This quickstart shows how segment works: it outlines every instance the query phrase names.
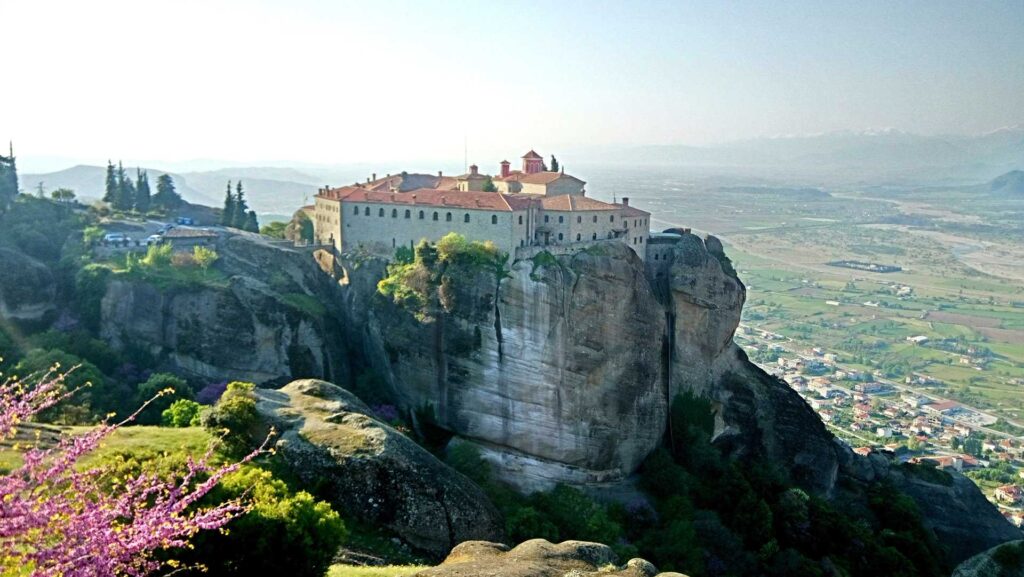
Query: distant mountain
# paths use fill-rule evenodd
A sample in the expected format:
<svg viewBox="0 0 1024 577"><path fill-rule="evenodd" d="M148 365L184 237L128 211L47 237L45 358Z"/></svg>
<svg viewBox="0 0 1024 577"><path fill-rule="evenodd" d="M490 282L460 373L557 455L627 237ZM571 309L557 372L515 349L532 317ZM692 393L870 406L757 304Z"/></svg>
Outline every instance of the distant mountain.
<svg viewBox="0 0 1024 577"><path fill-rule="evenodd" d="M224 191L227 181L237 182L241 179L250 206L260 214L271 213L291 214L305 203L311 202L318 189L318 178L291 168L251 167L227 168L212 171L175 173L143 167L149 174L151 184L160 174L169 173L174 180L178 191L187 202L217 207L223 204ZM99 166L79 165L61 171L37 174L22 174L20 178L22 190L33 190L41 181L47 191L62 187L73 188L79 197L86 200L103 198L105 182L105 167ZM125 167L126 171L134 178L137 167Z"/></svg>
<svg viewBox="0 0 1024 577"><path fill-rule="evenodd" d="M1018 170L1013 170L1002 175L994 179L990 182L990 190L995 193L1001 194L1024 195L1024 171Z"/></svg>
<svg viewBox="0 0 1024 577"><path fill-rule="evenodd" d="M976 182L1024 164L1024 126L1015 126L980 135L923 136L891 129L835 132L812 135L758 138L705 147L666 145L606 149L586 159L606 163L733 169L745 169L771 175L804 175L830 177L840 180L909 180L933 182Z"/></svg>

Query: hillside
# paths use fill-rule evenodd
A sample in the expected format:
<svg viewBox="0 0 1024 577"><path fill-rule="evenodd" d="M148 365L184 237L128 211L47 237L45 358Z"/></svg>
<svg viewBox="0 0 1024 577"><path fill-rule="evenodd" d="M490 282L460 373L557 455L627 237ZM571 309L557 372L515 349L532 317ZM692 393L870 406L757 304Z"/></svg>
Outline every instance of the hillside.
<svg viewBox="0 0 1024 577"><path fill-rule="evenodd" d="M260 214L274 213L290 214L314 195L317 189L317 177L289 168L251 167L227 168L210 171L177 173L164 171L156 168L141 167L148 172L152 183L158 176L166 173L173 177L178 191L187 202L220 207L226 182L242 180L250 206ZM104 192L105 166L78 165L67 169L50 173L22 174L20 178L20 187L25 190L33 190L41 181L47 191L62 187L70 188L85 200L102 198ZM125 166L126 172L134 177L137 167Z"/></svg>
<svg viewBox="0 0 1024 577"><path fill-rule="evenodd" d="M1015 195L1024 195L1024 171L1019 170L1015 170L1006 173L994 179L990 183L990 189L993 193Z"/></svg>

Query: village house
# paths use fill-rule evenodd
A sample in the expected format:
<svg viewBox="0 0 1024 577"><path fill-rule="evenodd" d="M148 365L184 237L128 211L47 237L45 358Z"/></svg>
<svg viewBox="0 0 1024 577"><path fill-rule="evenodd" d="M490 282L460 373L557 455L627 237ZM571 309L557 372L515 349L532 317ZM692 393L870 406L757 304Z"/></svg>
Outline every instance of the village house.
<svg viewBox="0 0 1024 577"><path fill-rule="evenodd" d="M628 197L621 197L621 203L608 203L587 197L583 181L566 173L548 171L537 153L531 151L523 156L523 170L511 171L507 161L502 161L499 176L494 177L480 173L476 165L470 166L468 173L455 177L435 176L404 173L379 179L375 175L366 182L337 188L328 187L320 189L314 204L314 234L318 243L334 245L339 252L361 249L383 256L391 256L398 247L413 247L421 240L436 241L449 232L457 232L472 241L490 241L513 259L528 258L542 250L569 251L600 242L619 242L627 245L643 260L650 233L650 213L630 206Z"/></svg>
<svg viewBox="0 0 1024 577"><path fill-rule="evenodd" d="M996 500L1012 504L1020 503L1024 497L1024 489L1017 485L1004 485L994 489L994 496Z"/></svg>

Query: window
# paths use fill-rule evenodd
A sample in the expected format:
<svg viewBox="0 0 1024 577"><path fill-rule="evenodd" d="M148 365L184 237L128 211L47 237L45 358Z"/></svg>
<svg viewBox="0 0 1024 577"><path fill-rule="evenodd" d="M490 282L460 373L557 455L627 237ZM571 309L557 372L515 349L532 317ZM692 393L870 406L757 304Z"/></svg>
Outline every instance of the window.
<svg viewBox="0 0 1024 577"><path fill-rule="evenodd" d="M610 222L614 222L614 214L612 215L610 215Z"/></svg>
<svg viewBox="0 0 1024 577"><path fill-rule="evenodd" d="M449 212L447 213L446 214L446 221L451 222L452 220L452 214L453 213Z"/></svg>
<svg viewBox="0 0 1024 577"><path fill-rule="evenodd" d="M624 228L628 228L628 220L624 220L623 223Z"/></svg>
<svg viewBox="0 0 1024 577"><path fill-rule="evenodd" d="M560 224L564 223L564 217L560 215L558 218L559 225Z"/></svg>
<svg viewBox="0 0 1024 577"><path fill-rule="evenodd" d="M523 216L521 215L519 215L518 220L518 224L521 225L523 224Z"/></svg>
<svg viewBox="0 0 1024 577"><path fill-rule="evenodd" d="M549 217L550 216L546 215L544 217L544 222L547 223L549 222Z"/></svg>
<svg viewBox="0 0 1024 577"><path fill-rule="evenodd" d="M469 223L470 221L470 214L468 213L467 212L464 216L464 222Z"/></svg>
<svg viewBox="0 0 1024 577"><path fill-rule="evenodd" d="M577 216L577 222L578 224L582 222L582 216Z"/></svg>
<svg viewBox="0 0 1024 577"><path fill-rule="evenodd" d="M380 208L379 211L379 217L384 217L385 215L385 210L382 208Z"/></svg>
<svg viewBox="0 0 1024 577"><path fill-rule="evenodd" d="M598 218L597 215L594 215L593 218L593 222L596 223L597 223Z"/></svg>
<svg viewBox="0 0 1024 577"><path fill-rule="evenodd" d="M370 206L369 208L368 206L364 208L364 214L365 216L369 216L370 214Z"/></svg>
<svg viewBox="0 0 1024 577"><path fill-rule="evenodd" d="M644 237L640 237L639 240L640 244L643 244L644 242Z"/></svg>
<svg viewBox="0 0 1024 577"><path fill-rule="evenodd" d="M421 210L418 214L418 218L422 220L423 219L425 218L425 212Z"/></svg>
<svg viewBox="0 0 1024 577"><path fill-rule="evenodd" d="M592 234L592 240L596 240L597 238L597 234L596 232Z"/></svg>
<svg viewBox="0 0 1024 577"><path fill-rule="evenodd" d="M358 215L359 213L359 207L357 206L354 207L354 211L353 213L354 215Z"/></svg>
<svg viewBox="0 0 1024 577"><path fill-rule="evenodd" d="M559 241L563 240L563 233L558 233L558 239Z"/></svg>
<svg viewBox="0 0 1024 577"><path fill-rule="evenodd" d="M580 241L581 239L581 234L579 233L577 233L576 238L577 241Z"/></svg>
<svg viewBox="0 0 1024 577"><path fill-rule="evenodd" d="M656 253L654 255L654 260L659 260L659 255L660 254Z"/></svg>
<svg viewBox="0 0 1024 577"><path fill-rule="evenodd" d="M392 218L397 218L398 214L397 209L393 209L392 212Z"/></svg>
<svg viewBox="0 0 1024 577"><path fill-rule="evenodd" d="M497 215L492 215L491 219L491 223L493 224L497 224L498 223L498 219Z"/></svg>
<svg viewBox="0 0 1024 577"><path fill-rule="evenodd" d="M405 218L407 219L411 218L411 211L412 210L406 209L404 215Z"/></svg>
<svg viewBox="0 0 1024 577"><path fill-rule="evenodd" d="M520 240L520 247L523 247L525 245L525 241L524 240Z"/></svg>
<svg viewBox="0 0 1024 577"><path fill-rule="evenodd" d="M432 219L434 221L438 221L439 217L439 215L437 211L433 212Z"/></svg>

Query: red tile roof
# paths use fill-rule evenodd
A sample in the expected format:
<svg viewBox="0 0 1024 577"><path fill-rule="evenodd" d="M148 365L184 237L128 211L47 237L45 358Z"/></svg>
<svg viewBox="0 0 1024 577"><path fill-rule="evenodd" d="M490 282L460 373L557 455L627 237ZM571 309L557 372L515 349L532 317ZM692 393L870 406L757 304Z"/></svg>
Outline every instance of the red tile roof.
<svg viewBox="0 0 1024 577"><path fill-rule="evenodd" d="M345 187L345 189L331 189L332 194L336 191L343 202L363 202L385 204L415 206L426 206L477 210L504 211L523 210L538 200L521 195L510 195L498 193L443 190L423 188L403 193L390 193L367 190L356 187Z"/></svg>
<svg viewBox="0 0 1024 577"><path fill-rule="evenodd" d="M570 175L566 175L560 172L543 171L534 173L521 175L518 179L521 182L535 184L547 184L563 178L575 180L582 184L585 182Z"/></svg>
<svg viewBox="0 0 1024 577"><path fill-rule="evenodd" d="M522 158L525 159L542 159L542 157L537 153L533 150L531 149L530 151L525 154Z"/></svg>

